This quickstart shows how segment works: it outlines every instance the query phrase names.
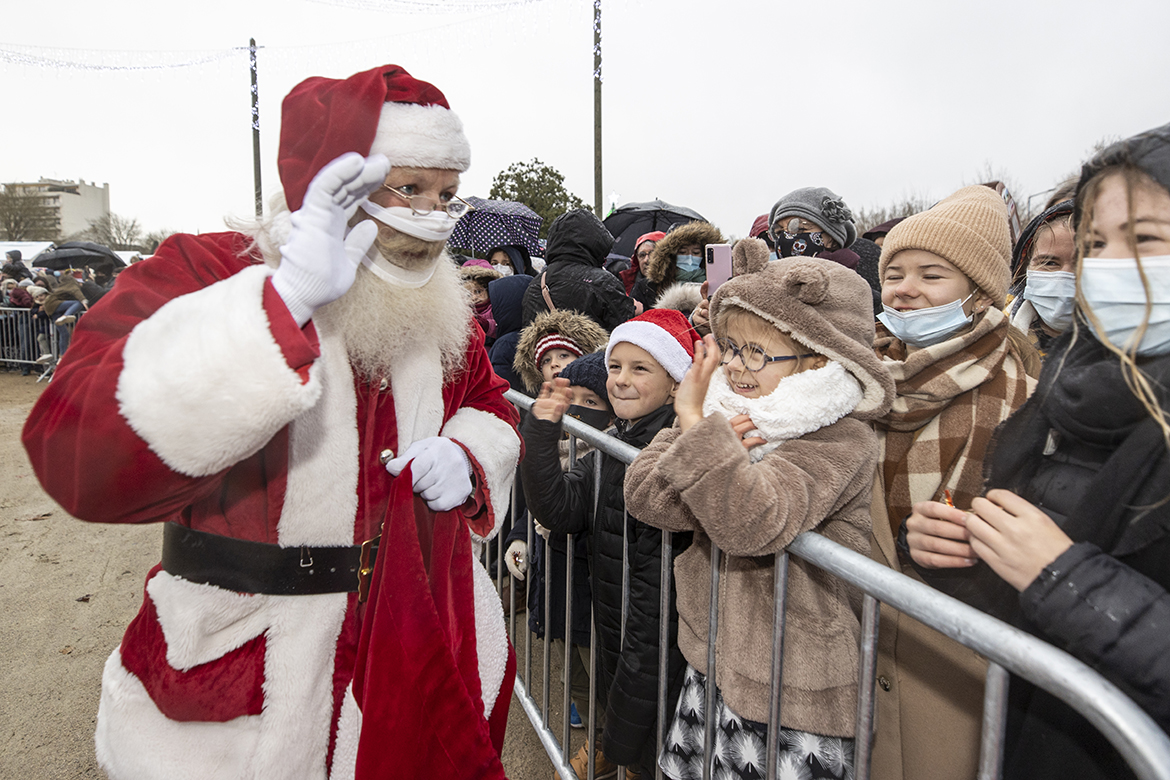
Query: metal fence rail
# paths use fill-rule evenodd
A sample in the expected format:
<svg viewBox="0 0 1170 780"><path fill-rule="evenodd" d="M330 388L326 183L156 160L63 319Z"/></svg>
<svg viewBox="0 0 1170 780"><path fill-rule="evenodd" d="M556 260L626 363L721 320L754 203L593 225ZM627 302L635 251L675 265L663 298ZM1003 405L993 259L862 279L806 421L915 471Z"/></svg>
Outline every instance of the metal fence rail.
<svg viewBox="0 0 1170 780"><path fill-rule="evenodd" d="M32 309L7 307L0 307L0 364L28 366L43 365L46 369L41 378L49 377L61 354L58 327L50 320L34 318ZM71 331L73 325L63 326Z"/></svg>
<svg viewBox="0 0 1170 780"><path fill-rule="evenodd" d="M988 658L979 776L980 780L993 780L1001 775L1009 670L1054 695L1078 711L1110 741L1141 780L1170 780L1170 738L1142 709L1105 678L1074 657L1037 638L814 533L802 533L782 553L776 553L771 694L766 777L772 780L777 772L775 747L782 707L781 690L788 555L794 555L852 584L863 592L858 701L855 734L855 778L869 778L874 716L879 605L884 602ZM559 741L549 724L550 646L548 618L551 566L545 568L543 696L539 705L531 695L531 633L525 626L523 678L518 675L514 691L561 779L577 780L568 762L573 548L570 536L567 549L563 722ZM571 436L594 445L598 461L593 507L597 507L602 453L629 464L640 450L566 416L562 423ZM666 643L671 570L670 533L663 530L662 587L659 647L660 670L666 669ZM712 582L707 677L715 679L719 561L720 551L712 544L711 578ZM593 631L590 653L590 709L586 746L596 744L596 635ZM672 712L667 711L665 675L658 675L658 753ZM713 744L714 685L709 683L704 754L710 756ZM534 399L510 390L506 397L522 410L530 409ZM497 589L503 589L503 541L496 545ZM510 627L514 644L516 636L515 590L511 588ZM623 600L629 596L628 559L623 558ZM589 751L588 779L594 779L593 750ZM532 550L533 526L529 515L527 539ZM710 776L710 761L705 762L704 779ZM513 497L513 518L518 505Z"/></svg>

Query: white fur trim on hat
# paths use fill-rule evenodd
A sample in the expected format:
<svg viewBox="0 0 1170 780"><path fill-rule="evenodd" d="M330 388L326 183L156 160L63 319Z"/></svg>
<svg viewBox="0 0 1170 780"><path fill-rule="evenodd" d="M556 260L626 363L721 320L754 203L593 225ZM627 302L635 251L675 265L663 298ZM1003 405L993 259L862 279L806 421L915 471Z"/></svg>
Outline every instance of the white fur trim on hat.
<svg viewBox="0 0 1170 780"><path fill-rule="evenodd" d="M391 102L384 104L370 153L383 153L394 167L432 168L464 172L470 167L470 148L460 120L451 110L439 105L424 105Z"/></svg>
<svg viewBox="0 0 1170 780"><path fill-rule="evenodd" d="M614 329L606 348L606 362L608 363L613 349L618 343L627 342L644 349L662 365L675 381L681 382L693 362L693 357L685 350L677 339L661 327L650 322L631 320L620 325Z"/></svg>

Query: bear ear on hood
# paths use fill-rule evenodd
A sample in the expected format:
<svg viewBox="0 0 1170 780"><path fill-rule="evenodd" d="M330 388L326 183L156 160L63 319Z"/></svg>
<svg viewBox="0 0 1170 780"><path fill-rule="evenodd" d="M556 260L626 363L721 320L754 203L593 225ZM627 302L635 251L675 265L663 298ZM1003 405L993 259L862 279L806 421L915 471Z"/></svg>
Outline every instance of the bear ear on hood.
<svg viewBox="0 0 1170 780"><path fill-rule="evenodd" d="M785 271L781 281L785 294L811 306L815 306L821 304L827 296L829 284L829 275L825 267L817 263L803 262L793 262Z"/></svg>
<svg viewBox="0 0 1170 780"><path fill-rule="evenodd" d="M732 248L732 257L733 275L737 276L758 272L764 269L769 261L770 250L765 242L760 239L740 239Z"/></svg>

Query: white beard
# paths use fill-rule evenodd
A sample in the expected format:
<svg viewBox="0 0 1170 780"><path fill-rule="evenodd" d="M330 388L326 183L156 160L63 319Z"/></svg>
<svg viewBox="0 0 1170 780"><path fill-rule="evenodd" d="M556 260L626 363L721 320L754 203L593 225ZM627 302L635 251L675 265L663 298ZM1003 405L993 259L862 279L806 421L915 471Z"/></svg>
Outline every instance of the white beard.
<svg viewBox="0 0 1170 780"><path fill-rule="evenodd" d="M313 316L314 323L325 332L342 335L354 371L369 381L379 381L390 376L390 366L402 356L416 350L418 345L438 344L445 381L450 381L464 366L464 356L471 331L472 310L469 298L452 263L444 253L438 260L434 274L428 283L418 288L399 287L380 279L363 266L359 266L354 284L345 295L320 309Z"/></svg>
<svg viewBox="0 0 1170 780"><path fill-rule="evenodd" d="M449 256L443 251L436 261L434 274L426 284L417 288L400 287L379 279L364 266L359 265L353 286L343 296L314 312L312 321L324 333L341 335L354 370L367 381L378 382L390 376L390 367L400 356L414 352L419 345L437 344L441 358L444 382L449 381L464 368L464 357L470 335L473 310L470 299ZM280 262L279 246L287 240L291 226L288 209L282 198L271 201L269 214L261 222L237 223L234 227L254 238L253 247L260 250L266 264L275 268ZM420 261L394 264L409 268Z"/></svg>

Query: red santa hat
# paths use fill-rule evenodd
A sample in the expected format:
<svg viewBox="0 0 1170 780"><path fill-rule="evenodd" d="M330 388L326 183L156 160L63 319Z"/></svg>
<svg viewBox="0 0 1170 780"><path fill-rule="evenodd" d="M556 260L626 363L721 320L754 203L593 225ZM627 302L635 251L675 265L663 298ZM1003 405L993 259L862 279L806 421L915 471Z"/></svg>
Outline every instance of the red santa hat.
<svg viewBox="0 0 1170 780"><path fill-rule="evenodd" d="M349 151L367 156L373 153L385 154L392 165L464 171L470 166L470 148L459 119L451 110L442 92L431 84L414 78L398 65L386 65L339 80L313 76L297 85L283 101L278 167L288 207L294 211L301 207L309 182L324 165Z"/></svg>
<svg viewBox="0 0 1170 780"><path fill-rule="evenodd" d="M614 328L606 348L606 359L607 365L613 349L618 343L627 342L646 350L676 381L681 381L693 363L694 345L700 338L685 316L679 311L672 309L652 309Z"/></svg>

